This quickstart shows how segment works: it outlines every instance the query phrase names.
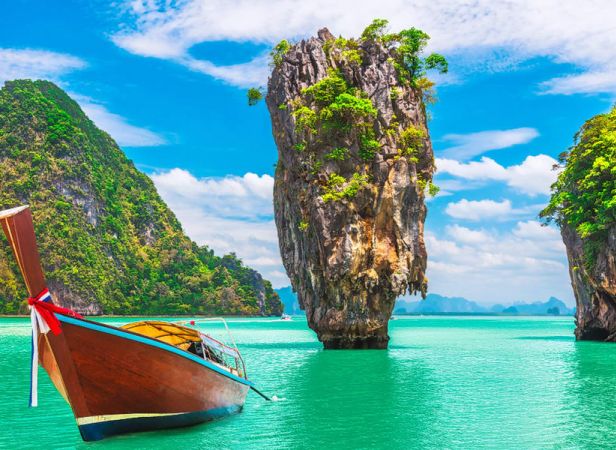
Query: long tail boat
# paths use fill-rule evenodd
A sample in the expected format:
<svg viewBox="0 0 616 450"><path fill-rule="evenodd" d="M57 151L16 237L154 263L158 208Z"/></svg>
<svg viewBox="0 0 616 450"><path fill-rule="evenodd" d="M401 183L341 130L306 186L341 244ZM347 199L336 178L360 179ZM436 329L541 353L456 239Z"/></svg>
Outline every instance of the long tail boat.
<svg viewBox="0 0 616 450"><path fill-rule="evenodd" d="M82 437L87 442L118 434L192 425L218 418L241 411L248 391L253 385L247 378L244 363L237 347L231 347L187 325L192 324L155 321L141 321L117 327L85 319L72 311L54 304L47 288L38 252L30 208L24 206L0 212L0 222L11 246L28 290L33 332L33 342L31 406L37 406L37 373L39 364L44 368L54 385L71 407Z"/></svg>

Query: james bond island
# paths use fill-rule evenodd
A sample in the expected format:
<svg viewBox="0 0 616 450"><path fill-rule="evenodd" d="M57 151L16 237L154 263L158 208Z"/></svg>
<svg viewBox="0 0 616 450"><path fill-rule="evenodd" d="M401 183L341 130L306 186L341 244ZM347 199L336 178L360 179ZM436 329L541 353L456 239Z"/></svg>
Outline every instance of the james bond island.
<svg viewBox="0 0 616 450"><path fill-rule="evenodd" d="M324 28L316 36L293 45L283 40L272 52L272 70L266 98L279 155L275 178L274 197L275 217L283 262L309 323L326 349L386 348L389 340L388 325L396 297L408 292L425 294L427 289L426 269L427 257L423 236L423 227L426 214L425 195L438 190L432 183L434 160L427 124L426 102L431 100L433 84L425 77L428 69L447 70L447 63L441 55L421 56L429 36L413 28L393 34L385 33L387 21L375 20L358 39L337 38ZM253 92L252 99L258 101L258 92Z"/></svg>
<svg viewBox="0 0 616 450"><path fill-rule="evenodd" d="M553 194L549 205L541 214L549 220L555 219L561 228L561 232L567 251L571 281L576 300L576 338L582 340L599 340L616 342L616 106L610 112L593 117L585 123L577 134L574 146L560 156L563 170L553 188Z"/></svg>

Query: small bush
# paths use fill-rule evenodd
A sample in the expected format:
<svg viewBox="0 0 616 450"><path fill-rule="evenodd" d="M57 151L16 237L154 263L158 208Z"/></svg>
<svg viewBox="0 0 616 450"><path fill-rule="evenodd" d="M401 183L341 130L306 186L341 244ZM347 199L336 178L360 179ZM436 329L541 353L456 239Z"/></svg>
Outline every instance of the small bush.
<svg viewBox="0 0 616 450"><path fill-rule="evenodd" d="M280 66L282 64L284 56L291 48L291 44L286 40L282 40L274 47L270 53L270 56L272 60L272 65L276 67Z"/></svg>
<svg viewBox="0 0 616 450"><path fill-rule="evenodd" d="M415 156L419 150L426 136L426 134L424 130L412 125L407 128L403 130L400 136L401 149L401 153L405 156Z"/></svg>
<svg viewBox="0 0 616 450"><path fill-rule="evenodd" d="M300 142L302 143L298 143L294 144L293 148L297 151L299 152L303 152L306 148L306 143L304 142Z"/></svg>
<svg viewBox="0 0 616 450"><path fill-rule="evenodd" d="M373 160L376 154L380 149L380 145L378 141L374 137L374 132L363 133L359 137L359 151L358 153L361 158L366 161L370 161Z"/></svg>
<svg viewBox="0 0 616 450"><path fill-rule="evenodd" d="M302 128L306 131L316 133L316 129L317 117L315 112L310 108L306 106L303 106L293 112L293 116L295 117L296 121L298 127Z"/></svg>
<svg viewBox="0 0 616 450"><path fill-rule="evenodd" d="M325 155L325 159L331 160L342 161L343 161L349 158L349 148L339 147L332 150L332 151Z"/></svg>
<svg viewBox="0 0 616 450"><path fill-rule="evenodd" d="M253 106L257 104L263 98L263 94L260 88L249 88L247 92L248 105Z"/></svg>
<svg viewBox="0 0 616 450"><path fill-rule="evenodd" d="M429 182L428 187L428 192L431 197L435 197L440 191L440 187L439 187L431 182Z"/></svg>
<svg viewBox="0 0 616 450"><path fill-rule="evenodd" d="M350 180L348 180L342 176L335 173L332 173L329 178L325 187L324 185L322 198L324 202L337 201L344 199L351 199L355 197L358 191L364 187L369 183L369 175L354 173Z"/></svg>
<svg viewBox="0 0 616 450"><path fill-rule="evenodd" d="M378 40L382 38L385 34L385 32L389 23L388 20L382 19L374 19L372 23L365 28L361 36L362 39L367 40Z"/></svg>

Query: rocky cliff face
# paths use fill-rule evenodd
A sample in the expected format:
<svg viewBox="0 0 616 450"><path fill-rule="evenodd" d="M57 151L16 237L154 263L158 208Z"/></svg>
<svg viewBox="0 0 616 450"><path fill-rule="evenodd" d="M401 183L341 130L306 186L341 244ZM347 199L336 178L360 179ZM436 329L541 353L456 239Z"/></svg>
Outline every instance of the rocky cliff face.
<svg viewBox="0 0 616 450"><path fill-rule="evenodd" d="M569 270L576 301L576 337L580 339L616 341L616 139L616 106L610 112L597 115L585 122L575 137L574 145L560 156L560 166L562 170L552 188L552 194L549 204L540 214L548 221L554 220L560 227L569 262Z"/></svg>
<svg viewBox="0 0 616 450"><path fill-rule="evenodd" d="M0 210L29 203L33 213L40 252L50 291L58 303L86 314L281 314L282 305L270 283L231 254L220 258L206 247L199 247L184 234L178 221L160 197L149 177L138 171L108 134L100 130L87 118L78 105L54 84L43 81L9 81L0 91ZM24 301L26 290L3 235L0 239L0 313L28 312Z"/></svg>
<svg viewBox="0 0 616 450"><path fill-rule="evenodd" d="M425 274L427 256L423 236L425 215L424 192L431 183L434 166L421 89L403 81L394 63L394 51L378 39L350 40L337 39L326 29L322 29L317 36L294 45L279 57L268 84L267 105L271 114L273 131L279 154L274 191L275 216L283 262L310 324L326 348L386 348L389 339L387 329L396 297L408 291L425 293L427 286Z"/></svg>
<svg viewBox="0 0 616 450"><path fill-rule="evenodd" d="M578 233L570 226L564 225L561 230L562 237L567 249L567 254L569 262L569 271L572 285L576 299L576 338L582 340L600 340L616 342L616 226L610 227L605 244L597 253L593 259L594 267L589 270L583 242Z"/></svg>

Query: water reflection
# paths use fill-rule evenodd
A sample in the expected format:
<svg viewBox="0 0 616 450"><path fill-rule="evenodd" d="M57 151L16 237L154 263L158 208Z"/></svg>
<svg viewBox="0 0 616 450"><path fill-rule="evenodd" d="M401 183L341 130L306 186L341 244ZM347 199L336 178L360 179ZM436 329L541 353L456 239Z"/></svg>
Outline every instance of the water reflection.
<svg viewBox="0 0 616 450"><path fill-rule="evenodd" d="M616 381L616 347L613 343L585 342L575 342L571 358L571 380L567 383L570 415L568 422L567 445L582 448L613 448L616 442L616 427L613 422L616 415L616 391L613 386Z"/></svg>

